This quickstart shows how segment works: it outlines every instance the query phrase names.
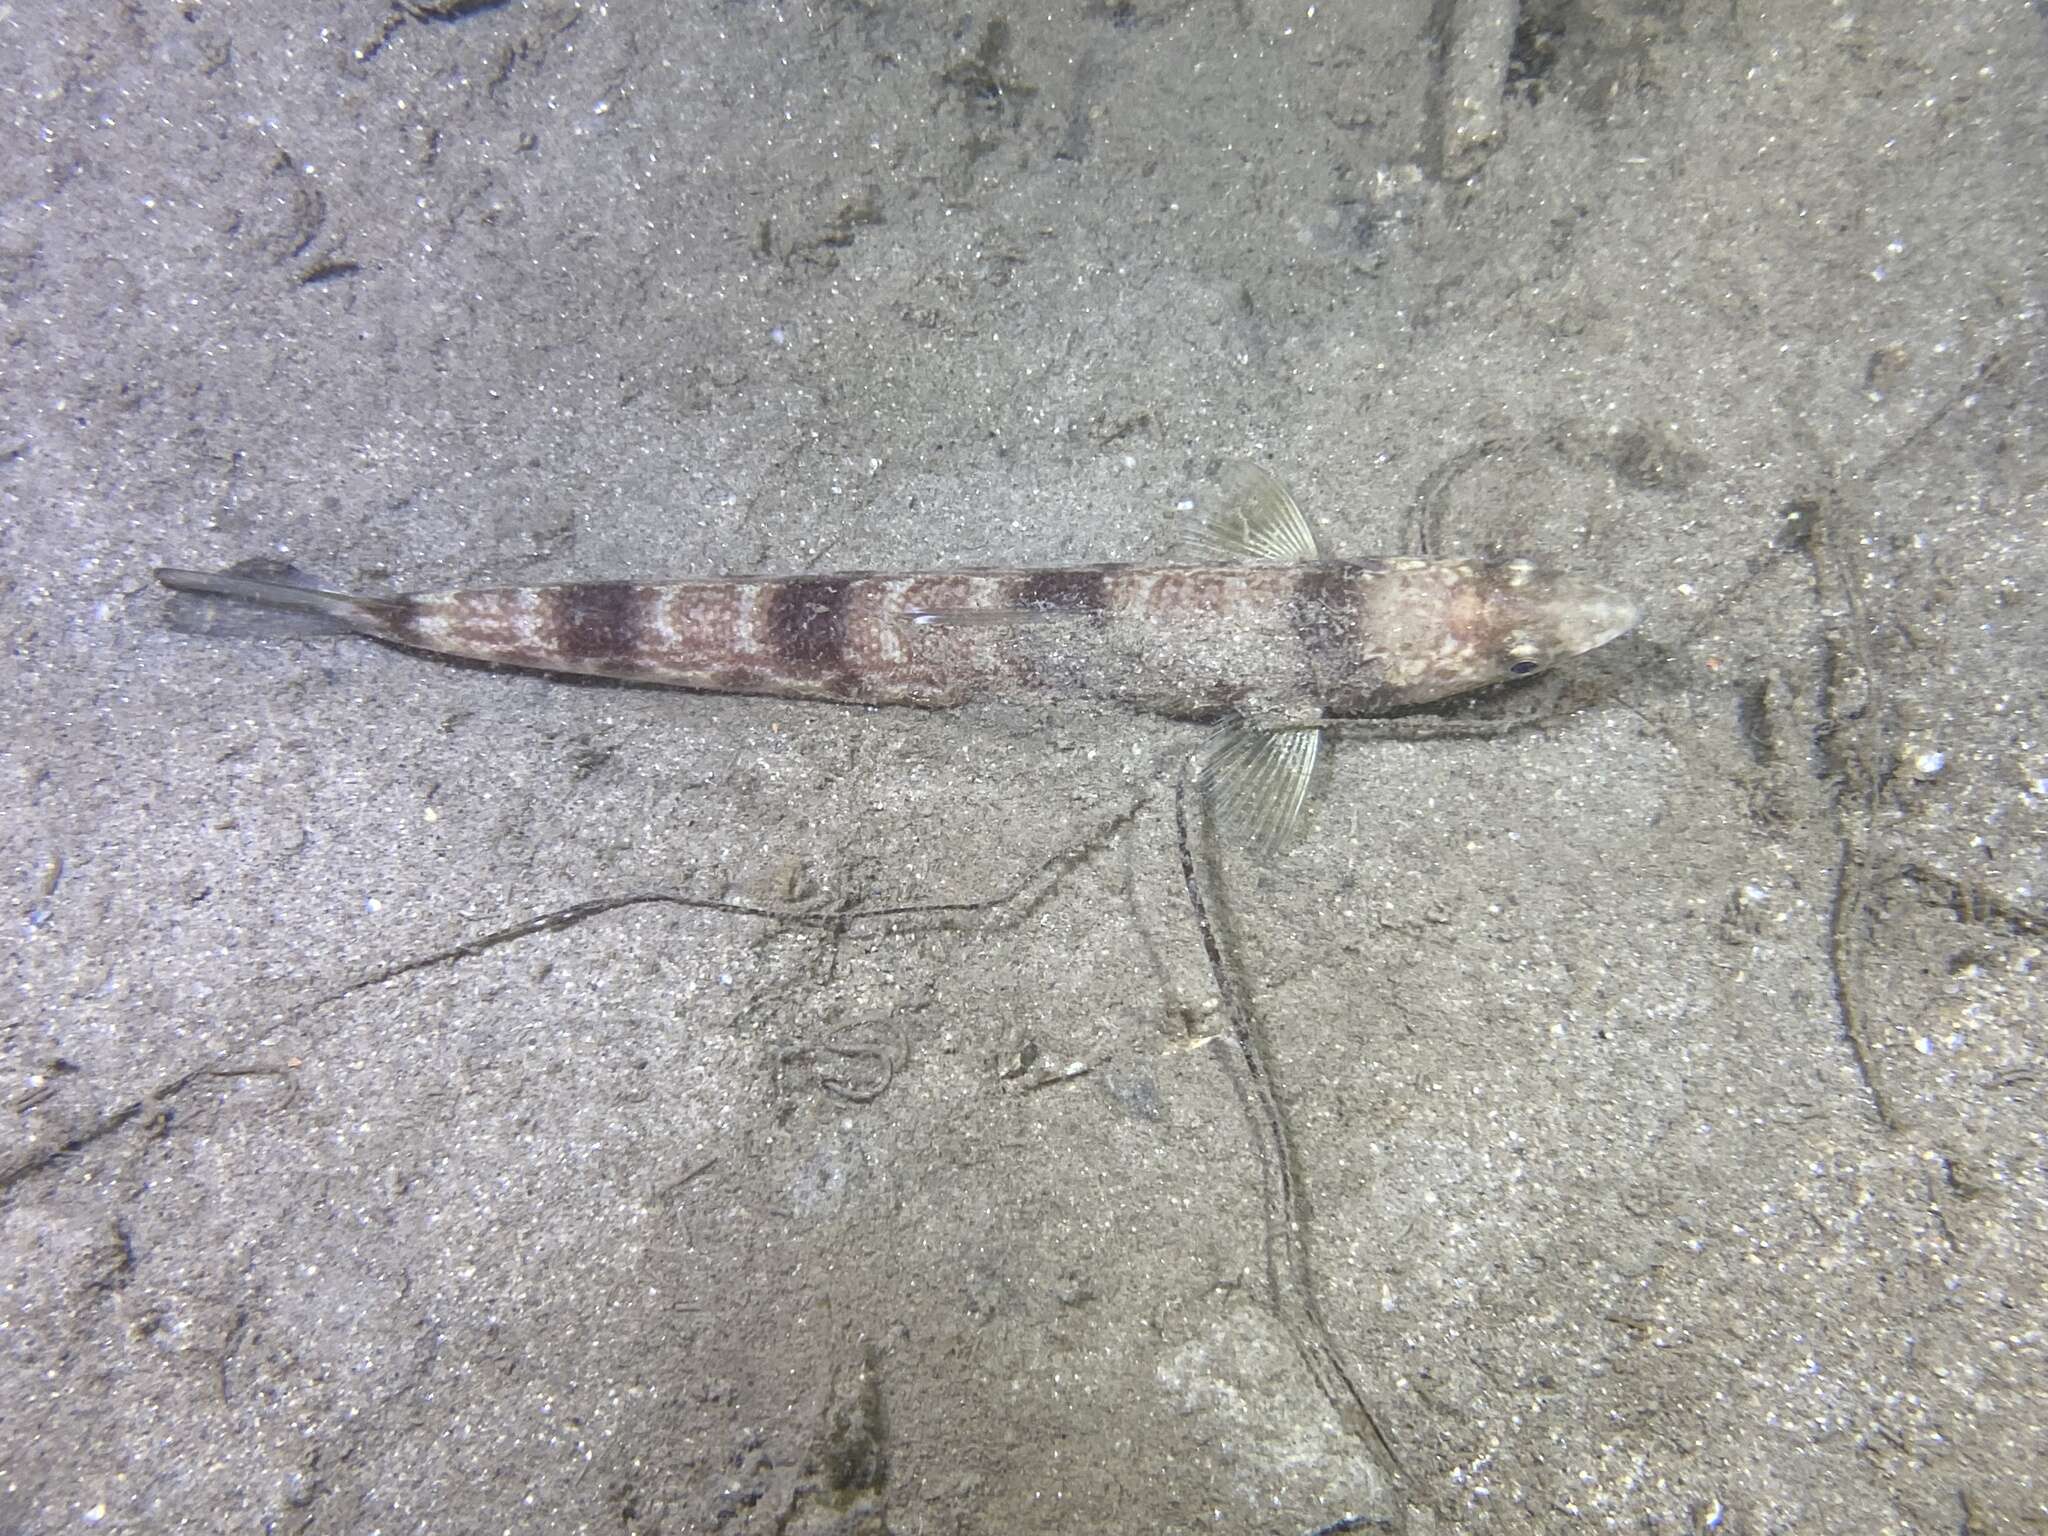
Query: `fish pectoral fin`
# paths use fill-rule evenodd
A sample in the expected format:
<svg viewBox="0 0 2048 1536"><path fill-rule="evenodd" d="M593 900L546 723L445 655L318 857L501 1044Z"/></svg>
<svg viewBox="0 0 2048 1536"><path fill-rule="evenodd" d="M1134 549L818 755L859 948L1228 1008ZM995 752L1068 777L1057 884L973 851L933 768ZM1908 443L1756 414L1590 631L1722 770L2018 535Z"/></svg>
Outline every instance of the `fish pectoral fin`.
<svg viewBox="0 0 2048 1536"><path fill-rule="evenodd" d="M1296 725L1270 729L1236 719L1219 728L1198 753L1197 779L1216 825L1241 840L1257 855L1270 858L1280 853L1298 831L1310 796L1311 785L1325 735L1320 725Z"/></svg>
<svg viewBox="0 0 2048 1536"><path fill-rule="evenodd" d="M1237 460L1225 466L1219 478L1219 493L1210 507L1207 523L1189 530L1185 541L1193 553L1225 561L1312 562L1325 558L1313 531L1286 486L1262 466Z"/></svg>

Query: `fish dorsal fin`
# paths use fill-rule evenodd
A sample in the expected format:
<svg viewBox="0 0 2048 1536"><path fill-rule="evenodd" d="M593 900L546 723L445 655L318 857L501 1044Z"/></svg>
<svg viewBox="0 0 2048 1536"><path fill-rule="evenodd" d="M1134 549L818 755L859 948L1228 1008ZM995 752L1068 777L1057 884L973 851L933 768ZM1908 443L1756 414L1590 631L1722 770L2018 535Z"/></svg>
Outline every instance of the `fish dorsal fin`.
<svg viewBox="0 0 2048 1536"><path fill-rule="evenodd" d="M1260 858L1270 858L1283 851L1299 829L1322 745L1323 731L1315 727L1263 729L1241 720L1222 725L1198 755L1198 781L1216 825L1239 839Z"/></svg>
<svg viewBox="0 0 2048 1536"><path fill-rule="evenodd" d="M1269 470L1245 460L1228 463L1219 476L1219 491L1206 524L1191 531L1187 541L1193 550L1207 557L1229 561L1312 562L1325 558L1312 530L1288 489Z"/></svg>

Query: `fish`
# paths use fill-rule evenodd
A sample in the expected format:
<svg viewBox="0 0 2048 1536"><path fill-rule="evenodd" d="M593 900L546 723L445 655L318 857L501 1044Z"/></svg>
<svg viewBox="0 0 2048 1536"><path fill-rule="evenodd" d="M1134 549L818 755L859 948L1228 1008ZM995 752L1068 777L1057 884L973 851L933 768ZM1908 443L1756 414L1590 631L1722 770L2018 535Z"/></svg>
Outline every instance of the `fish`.
<svg viewBox="0 0 2048 1536"><path fill-rule="evenodd" d="M1108 703L1142 715L1219 723L1201 754L1197 777L1214 814L1263 853L1283 849L1299 829L1331 722L1393 713L1533 674L1619 639L1638 624L1639 605L1615 589L1523 559L1330 558L1288 488L1261 465L1226 465L1208 522L1190 531L1187 556L1170 562L723 577L672 581L597 581L364 595L329 589L292 566L253 560L220 572L158 567L175 628L204 635L355 633L413 651L550 673L575 674L716 693L942 711L985 699Z"/></svg>

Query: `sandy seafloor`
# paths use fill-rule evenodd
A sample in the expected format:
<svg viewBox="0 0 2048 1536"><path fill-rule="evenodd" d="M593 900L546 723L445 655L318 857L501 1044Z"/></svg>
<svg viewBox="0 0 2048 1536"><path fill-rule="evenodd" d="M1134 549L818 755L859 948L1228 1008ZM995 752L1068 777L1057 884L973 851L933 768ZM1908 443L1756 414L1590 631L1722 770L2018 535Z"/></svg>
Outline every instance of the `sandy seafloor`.
<svg viewBox="0 0 2048 1536"><path fill-rule="evenodd" d="M2048 19L2040 5L1602 0L927 5L21 1L0 5L0 613L4 613L5 1145L0 1155L0 1531L579 1532L2037 1531L2048 1518L2048 925L2043 253L2048 239ZM1272 1284L1264 1156L1183 890L1167 785L1199 729L1086 709L877 712L584 684L422 660L367 643L227 644L168 633L151 566L286 557L355 587L1155 557L1230 458L1279 468L1334 549L1540 555L1641 596L1637 636L1452 716L1539 723L1501 736L1343 742L1302 845L1264 869L1223 851L1214 875L1299 1175L1312 1306L1399 1461L1381 1468L1298 1347L1303 1307ZM779 922L676 901L578 907L639 893L799 911ZM940 901L950 917L860 916Z"/></svg>

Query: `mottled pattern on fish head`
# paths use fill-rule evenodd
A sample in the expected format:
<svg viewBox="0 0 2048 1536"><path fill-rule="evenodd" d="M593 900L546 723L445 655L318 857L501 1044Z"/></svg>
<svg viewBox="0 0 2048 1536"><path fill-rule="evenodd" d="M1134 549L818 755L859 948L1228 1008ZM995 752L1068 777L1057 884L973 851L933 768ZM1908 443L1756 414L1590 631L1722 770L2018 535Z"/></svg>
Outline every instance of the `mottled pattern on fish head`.
<svg viewBox="0 0 2048 1536"><path fill-rule="evenodd" d="M1400 623L1415 643L1391 647L1384 664L1382 685L1391 703L1420 703L1535 674L1560 661L1596 649L1632 629L1639 615L1634 603L1611 589L1521 560L1504 561L1398 562L1390 574L1402 590Z"/></svg>

